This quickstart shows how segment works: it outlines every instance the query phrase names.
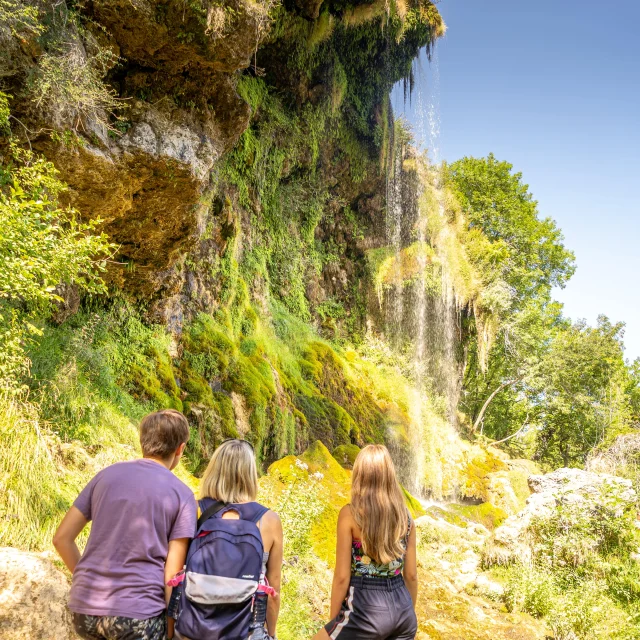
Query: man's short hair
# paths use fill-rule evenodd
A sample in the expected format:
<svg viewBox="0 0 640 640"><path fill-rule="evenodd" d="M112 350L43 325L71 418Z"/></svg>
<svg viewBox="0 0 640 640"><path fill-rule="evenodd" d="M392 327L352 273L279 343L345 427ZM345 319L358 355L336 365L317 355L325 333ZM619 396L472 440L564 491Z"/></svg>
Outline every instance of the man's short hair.
<svg viewBox="0 0 640 640"><path fill-rule="evenodd" d="M165 409L148 414L143 418L140 424L140 441L142 452L145 457L152 457L167 459L177 450L180 445L188 441L190 433L188 421L182 413L173 409Z"/></svg>

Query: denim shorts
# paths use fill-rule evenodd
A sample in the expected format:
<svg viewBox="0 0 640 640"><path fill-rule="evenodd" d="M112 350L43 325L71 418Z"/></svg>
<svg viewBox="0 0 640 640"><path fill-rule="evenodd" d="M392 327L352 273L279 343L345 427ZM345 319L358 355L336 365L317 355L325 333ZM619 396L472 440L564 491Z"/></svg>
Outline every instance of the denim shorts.
<svg viewBox="0 0 640 640"><path fill-rule="evenodd" d="M348 591L340 612L337 617L326 625L325 629L331 640L413 640L417 632L417 620L412 601L403 579L402 575L392 578L352 577Z"/></svg>

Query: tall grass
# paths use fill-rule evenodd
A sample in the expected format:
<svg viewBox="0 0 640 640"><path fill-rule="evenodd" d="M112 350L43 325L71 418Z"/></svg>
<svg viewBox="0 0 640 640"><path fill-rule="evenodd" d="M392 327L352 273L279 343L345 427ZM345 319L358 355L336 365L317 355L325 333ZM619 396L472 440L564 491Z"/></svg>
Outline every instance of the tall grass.
<svg viewBox="0 0 640 640"><path fill-rule="evenodd" d="M27 401L3 395L0 400L0 546L13 546L29 550L42 550L50 547L53 532L79 492L97 470L110 463L133 456L133 449L123 446L117 446L102 450L93 458L81 447L75 444L65 444L39 416L38 408Z"/></svg>
<svg viewBox="0 0 640 640"><path fill-rule="evenodd" d="M127 358L140 349L140 336L127 326L132 320L125 310L124 315L117 311L78 315L74 320L60 327L48 327L41 341L31 349L32 371L29 396L0 396L0 544L31 550L50 549L53 532L79 492L97 471L115 462L139 456L137 422L146 412L154 408L153 403L136 399L121 386L121 374L126 370Z"/></svg>

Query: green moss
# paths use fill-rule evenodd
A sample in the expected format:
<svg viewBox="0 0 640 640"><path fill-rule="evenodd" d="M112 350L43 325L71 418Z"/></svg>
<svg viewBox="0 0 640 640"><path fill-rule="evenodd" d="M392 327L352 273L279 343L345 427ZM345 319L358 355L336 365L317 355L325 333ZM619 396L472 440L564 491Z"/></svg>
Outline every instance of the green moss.
<svg viewBox="0 0 640 640"><path fill-rule="evenodd" d="M421 516L425 515L426 512L420 502L403 487L401 487L405 500L405 502L410 511L411 515L414 519Z"/></svg>
<svg viewBox="0 0 640 640"><path fill-rule="evenodd" d="M452 504L448 505L447 510L468 520L482 525L491 531L498 527L505 521L508 516L506 512L490 503L484 503L479 505L474 505Z"/></svg>
<svg viewBox="0 0 640 640"><path fill-rule="evenodd" d="M211 392L207 405L193 404L189 406L188 415L192 425L190 438L187 449L187 455L186 468L195 476L201 476L217 446L225 439L240 437L236 426L233 405L228 395L217 392Z"/></svg>
<svg viewBox="0 0 640 640"><path fill-rule="evenodd" d="M355 459L360 451L360 448L354 444L347 444L345 445L340 445L333 450L333 456L344 469L352 469Z"/></svg>
<svg viewBox="0 0 640 640"><path fill-rule="evenodd" d="M472 459L468 461L462 475L464 479L464 485L462 489L464 496L484 500L488 498L491 486L491 481L489 474L509 469L505 462L488 450L483 450L480 454L476 454Z"/></svg>
<svg viewBox="0 0 640 640"><path fill-rule="evenodd" d="M443 520L455 526L463 528L466 528L470 525L467 519L459 514L449 510L448 507L446 508L438 506L430 506L426 511L427 514L433 516L434 518Z"/></svg>

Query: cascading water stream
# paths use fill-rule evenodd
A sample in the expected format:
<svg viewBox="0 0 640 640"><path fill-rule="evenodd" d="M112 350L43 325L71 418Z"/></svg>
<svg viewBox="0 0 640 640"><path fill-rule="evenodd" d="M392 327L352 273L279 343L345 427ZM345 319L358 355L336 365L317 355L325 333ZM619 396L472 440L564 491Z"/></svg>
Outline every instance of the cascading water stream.
<svg viewBox="0 0 640 640"><path fill-rule="evenodd" d="M388 305L386 322L388 327L398 328L402 326L404 308L402 291L403 287L401 267L402 234L403 220L402 191L401 175L402 171L402 150L399 145L396 149L395 139L393 145L393 155L391 159L387 181L386 195L387 201L386 228L387 240L393 249L395 257L393 279L393 290L391 294L392 304ZM401 336L401 331L393 331L391 335L393 341L397 347Z"/></svg>
<svg viewBox="0 0 640 640"><path fill-rule="evenodd" d="M456 426L459 385L456 355L458 310L445 255L447 224L440 175L440 139L439 72L437 56L431 62L431 82L427 83L424 73L420 73L416 88L416 98L408 118L413 124L413 148L408 147L403 140L393 140L387 179L387 241L394 258L390 284L385 296L387 334L395 348L408 349L411 355L415 390L410 407L409 460L403 460L403 465L409 465L403 479L410 490L419 497L424 494L427 448L426 401L444 397L446 419L452 427ZM430 204L424 200L427 178L436 196ZM435 214L441 219L436 231L430 228L429 215ZM404 161L414 159L413 179L404 169ZM440 280L436 291L426 285L428 281L433 284L434 276ZM427 156L431 156L424 164L419 155ZM429 206L438 210L427 211ZM425 100L425 88L429 94ZM428 177L420 171L428 171Z"/></svg>

